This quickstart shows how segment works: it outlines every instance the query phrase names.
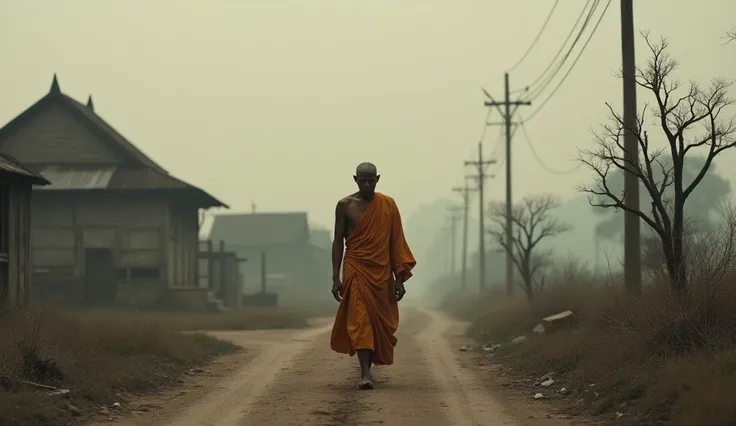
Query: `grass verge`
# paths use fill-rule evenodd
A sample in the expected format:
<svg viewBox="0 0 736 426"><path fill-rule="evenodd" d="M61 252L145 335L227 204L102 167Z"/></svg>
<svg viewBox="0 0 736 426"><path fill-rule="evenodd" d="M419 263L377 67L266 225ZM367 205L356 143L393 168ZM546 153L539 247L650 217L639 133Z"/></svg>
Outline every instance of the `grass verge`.
<svg viewBox="0 0 736 426"><path fill-rule="evenodd" d="M215 357L238 350L233 345L201 333L179 333L185 330L240 330L305 328L310 317L321 316L322 310L311 307L292 307L288 308L251 308L211 314L136 312L114 310L58 311L42 309L31 312L6 312L0 316L0 391L0 425L34 426L47 425L68 425L77 414L96 411L95 407L120 402L126 395L153 391L176 383L189 369L203 364ZM62 395L50 395L50 390L31 385L26 382L52 386L71 391Z"/></svg>
<svg viewBox="0 0 736 426"><path fill-rule="evenodd" d="M538 392L551 399L561 399L575 411L597 415L610 422L643 425L715 426L736 424L736 406L733 402L736 385L736 288L736 275L694 285L684 301L663 288L652 288L639 297L626 297L605 288L604 284L592 276L581 274L557 282L530 303L525 300L510 300L497 295L471 300L447 300L444 307L447 311L472 322L467 334L484 344L503 344L492 356L529 384L529 398ZM537 335L531 331L544 317L570 309L578 319L574 326L548 334ZM551 388L540 387L540 379L550 373L556 382ZM529 338L525 343L511 345L506 343L522 334Z"/></svg>
<svg viewBox="0 0 736 426"><path fill-rule="evenodd" d="M221 312L199 313L141 311L132 311L99 309L69 312L69 315L92 322L99 320L107 320L144 325L153 324L170 329L185 331L197 330L208 331L280 329L300 329L309 326L309 319L313 317L312 312L307 308L293 307L257 308L249 308L237 309Z"/></svg>

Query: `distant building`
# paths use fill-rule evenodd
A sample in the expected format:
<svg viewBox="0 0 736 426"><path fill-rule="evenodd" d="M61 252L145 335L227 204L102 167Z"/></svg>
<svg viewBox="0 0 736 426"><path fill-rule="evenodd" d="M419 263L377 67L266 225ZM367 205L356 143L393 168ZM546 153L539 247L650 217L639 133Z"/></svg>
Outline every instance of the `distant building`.
<svg viewBox="0 0 736 426"><path fill-rule="evenodd" d="M48 181L39 175L27 169L12 157L0 153L0 308L8 306L28 306L31 301L31 277L32 273L31 256L31 199L32 185L49 185Z"/></svg>
<svg viewBox="0 0 736 426"><path fill-rule="evenodd" d="M210 237L213 242L225 241L228 250L236 251L239 257L245 257L248 261L241 265L244 281L244 293L255 293L261 290L261 253L266 253L267 291L279 293L280 301L312 299L319 299L329 296L330 272L329 254L324 248L313 245L306 213L250 213L215 215Z"/></svg>
<svg viewBox="0 0 736 426"><path fill-rule="evenodd" d="M85 106L62 93L55 75L50 92L0 129L0 151L7 152L50 181L51 185L34 191L32 215L34 272L35 287L43 297L75 303L108 304L115 302L137 306L153 304L173 295L198 303L207 296L197 285L199 210L227 206L206 192L172 176L107 123L95 112L91 96Z"/></svg>
<svg viewBox="0 0 736 426"><path fill-rule="evenodd" d="M326 229L316 228L310 228L310 240L313 245L320 248L324 250L331 251L332 243L332 239L330 230Z"/></svg>

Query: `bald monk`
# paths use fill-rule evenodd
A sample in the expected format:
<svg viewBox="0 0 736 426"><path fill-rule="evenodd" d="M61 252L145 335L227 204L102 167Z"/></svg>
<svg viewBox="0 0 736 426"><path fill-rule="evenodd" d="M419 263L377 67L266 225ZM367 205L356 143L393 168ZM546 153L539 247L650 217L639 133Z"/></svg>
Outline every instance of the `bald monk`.
<svg viewBox="0 0 736 426"><path fill-rule="evenodd" d="M331 347L334 351L352 356L357 352L361 371L358 389L374 389L371 373L371 365L393 365L393 352L398 340L394 335L397 329L399 320L398 301L402 300L406 292L404 283L412 276L411 271L416 262L405 239L399 211L392 197L375 192L376 185L380 178L375 165L364 162L357 167L354 179L359 191L340 200L336 205L335 234L332 251L333 271L332 295L340 303L331 335ZM342 281L340 274L342 265Z"/></svg>

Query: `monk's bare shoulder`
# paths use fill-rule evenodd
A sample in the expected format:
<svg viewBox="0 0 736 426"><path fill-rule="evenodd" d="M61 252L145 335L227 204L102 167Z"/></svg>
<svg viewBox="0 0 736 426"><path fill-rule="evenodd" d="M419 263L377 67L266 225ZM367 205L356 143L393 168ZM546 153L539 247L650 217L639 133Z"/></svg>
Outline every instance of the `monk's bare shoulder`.
<svg viewBox="0 0 736 426"><path fill-rule="evenodd" d="M346 207L350 205L352 203L356 201L359 201L358 197L358 193L354 193L349 195L348 195L339 200L337 204L339 208L340 207Z"/></svg>
<svg viewBox="0 0 736 426"><path fill-rule="evenodd" d="M384 198L385 201L394 209L398 211L398 208L394 198L385 194L381 193L377 193L375 194L379 195Z"/></svg>

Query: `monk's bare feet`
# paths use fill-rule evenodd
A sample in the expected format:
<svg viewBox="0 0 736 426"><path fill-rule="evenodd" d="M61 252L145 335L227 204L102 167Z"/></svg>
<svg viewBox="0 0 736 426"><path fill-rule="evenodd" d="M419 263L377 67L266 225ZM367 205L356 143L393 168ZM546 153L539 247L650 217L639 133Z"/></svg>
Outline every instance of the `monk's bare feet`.
<svg viewBox="0 0 736 426"><path fill-rule="evenodd" d="M363 374L359 383L357 387L358 387L359 390L369 390L374 389L374 385L371 374L367 373L368 374Z"/></svg>

